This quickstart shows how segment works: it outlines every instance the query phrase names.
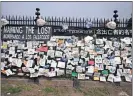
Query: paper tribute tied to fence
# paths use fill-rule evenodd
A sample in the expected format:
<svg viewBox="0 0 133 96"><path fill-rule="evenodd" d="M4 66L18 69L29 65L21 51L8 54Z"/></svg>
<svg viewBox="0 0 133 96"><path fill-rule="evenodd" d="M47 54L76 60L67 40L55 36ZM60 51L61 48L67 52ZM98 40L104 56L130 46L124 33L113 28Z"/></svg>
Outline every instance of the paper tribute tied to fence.
<svg viewBox="0 0 133 96"><path fill-rule="evenodd" d="M131 36L132 32L131 29L124 27L125 28L117 27L113 22L107 24L107 28L103 27L97 27L91 22L86 23L81 22L80 24L76 25L72 23L64 23L62 22L57 26L53 23L47 21L47 24L42 20L39 26L33 25L13 25L9 23L8 25L2 27L1 36L2 40L1 49L1 64L2 66L1 71L2 75L11 76L29 76L30 78L42 76L50 78L54 77L69 76L74 77L81 80L91 80L105 82L123 82L121 81L132 82L132 56L131 58L132 40Z"/></svg>

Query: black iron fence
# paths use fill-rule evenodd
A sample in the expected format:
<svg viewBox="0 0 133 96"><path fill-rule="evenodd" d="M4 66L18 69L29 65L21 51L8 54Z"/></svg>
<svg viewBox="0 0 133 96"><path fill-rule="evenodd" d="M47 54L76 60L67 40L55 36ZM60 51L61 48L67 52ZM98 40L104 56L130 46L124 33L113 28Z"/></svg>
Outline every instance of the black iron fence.
<svg viewBox="0 0 133 96"><path fill-rule="evenodd" d="M86 27L86 24L88 21L92 23L92 27L97 28L101 27L105 27L108 21L115 21L112 19L100 19L96 18L92 19L84 18L78 18L62 17L40 17L43 19L47 22L47 25L54 26L60 26L65 23L66 24L69 26L78 27ZM34 17L29 16L31 17L23 16L2 16L2 18L4 18L8 20L9 22L9 24L7 25L11 26L9 25L14 26L32 26L36 25L35 21L36 17L32 16ZM120 28L124 28L127 27L129 19L124 19L124 18L122 19L118 19L118 26L116 27Z"/></svg>
<svg viewBox="0 0 133 96"><path fill-rule="evenodd" d="M37 19L40 18L40 12L39 13L40 9L39 8L36 8L36 10L37 12L35 12L35 15L37 15L36 17L34 16L33 17L30 16L30 17L27 17L27 16L3 16L1 18L7 19L9 21L9 24L5 26L2 28L2 39L11 39L11 37L14 39L17 39L17 40L35 40L35 38L32 37L36 37L36 40L41 40L41 39L44 40L44 38L42 38L42 35L41 38L38 38L36 36L41 36L39 35L40 33L47 33L45 32L47 30L47 32L49 33L49 37L52 35L58 35L68 36L70 35L76 35L76 36L79 36L79 37L85 35L93 35L95 34L99 36L113 36L114 38L115 36L118 37L118 36L128 36L129 37L130 36L131 38L132 30L131 30L132 28L131 28L132 26L131 26L131 23L132 21L131 21L131 18L128 19L126 18L126 19L117 19L118 18L118 14L117 13L118 11L117 10L114 10L114 15L113 15L114 19L111 18L111 19L105 19L104 17L103 19L98 19L99 18L89 19L89 18L52 17L41 17L42 19L44 19L47 23L42 27L41 28L36 26L36 21ZM117 26L115 30L110 30L110 29L106 28L106 25L109 21L113 21L116 22ZM67 30L65 30L62 27L63 24L66 24L69 27ZM20 37L23 37L23 38L16 38L16 36L13 37L13 36L16 33L18 37L18 32ZM91 25L91 28L88 28L86 26L88 22L91 23L90 25ZM35 29L34 32L32 32L32 35L31 35L31 32L29 32L31 30L33 31L32 29ZM24 32L19 32L20 29L23 30ZM14 29L14 27L18 27L17 30L16 29ZM44 37L45 34L42 34L43 36ZM35 34L34 33L36 33L36 36L34 36ZM14 34L11 34L13 32ZM38 28L40 28L39 30ZM48 28L49 30L47 30Z"/></svg>

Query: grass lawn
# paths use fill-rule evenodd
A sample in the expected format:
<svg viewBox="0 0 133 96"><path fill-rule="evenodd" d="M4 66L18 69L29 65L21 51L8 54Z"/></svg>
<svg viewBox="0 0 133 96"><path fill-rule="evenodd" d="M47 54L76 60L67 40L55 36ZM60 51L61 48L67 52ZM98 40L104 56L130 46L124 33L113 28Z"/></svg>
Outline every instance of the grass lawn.
<svg viewBox="0 0 133 96"><path fill-rule="evenodd" d="M45 82L43 82L43 79L39 85L35 84L32 82L27 82L18 80L12 81L13 80L8 80L4 81L2 80L1 90L2 92L1 96L131 96L130 87L132 86L125 85L120 87L120 86L117 87L110 84L107 85L103 83L99 84L101 85L95 86L95 82L94 81L94 87L91 81L91 84L89 84L89 80L87 86L84 86L84 85L78 88L74 88L71 86L60 86L50 85L54 83L54 81L51 81L45 80ZM121 95L121 94L125 94L126 95ZM122 93L123 92L125 93Z"/></svg>

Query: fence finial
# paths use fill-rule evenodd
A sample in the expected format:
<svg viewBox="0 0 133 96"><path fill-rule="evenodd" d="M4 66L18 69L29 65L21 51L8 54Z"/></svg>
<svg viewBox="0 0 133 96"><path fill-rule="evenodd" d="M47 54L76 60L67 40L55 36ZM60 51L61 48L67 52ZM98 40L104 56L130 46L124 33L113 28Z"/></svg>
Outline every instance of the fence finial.
<svg viewBox="0 0 133 96"><path fill-rule="evenodd" d="M118 18L117 20L118 15L117 12L119 11L115 10L114 11L114 16L113 14L114 20L114 21L118 26Z"/></svg>
<svg viewBox="0 0 133 96"><path fill-rule="evenodd" d="M36 16L37 14L35 21L36 23L37 19L39 19L40 11L39 13L40 9L38 8L36 8L37 13L36 11L35 14Z"/></svg>

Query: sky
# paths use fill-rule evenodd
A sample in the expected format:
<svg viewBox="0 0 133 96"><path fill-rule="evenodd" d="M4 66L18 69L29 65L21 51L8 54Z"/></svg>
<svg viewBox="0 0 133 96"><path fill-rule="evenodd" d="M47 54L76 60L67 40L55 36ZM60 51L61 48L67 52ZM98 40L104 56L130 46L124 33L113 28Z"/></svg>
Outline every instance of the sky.
<svg viewBox="0 0 133 96"><path fill-rule="evenodd" d="M118 10L119 19L120 18L125 18L129 19L131 17L132 9L132 2L2 2L2 15L6 16L10 15L25 16L35 16L36 8L40 8L40 10L41 16L45 17L49 16L66 17L76 17L94 18L113 18L114 13L113 12L114 10Z"/></svg>

